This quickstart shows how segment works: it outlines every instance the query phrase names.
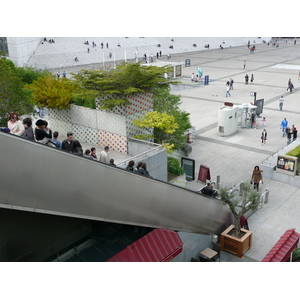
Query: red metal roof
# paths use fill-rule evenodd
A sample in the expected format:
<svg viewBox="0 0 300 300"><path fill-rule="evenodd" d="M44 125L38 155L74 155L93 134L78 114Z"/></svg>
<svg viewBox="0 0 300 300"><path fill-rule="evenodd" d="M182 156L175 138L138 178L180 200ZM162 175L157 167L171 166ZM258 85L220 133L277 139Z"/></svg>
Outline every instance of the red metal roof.
<svg viewBox="0 0 300 300"><path fill-rule="evenodd" d="M159 229L155 229L137 241L127 247L106 261L109 262L162 262L169 261L182 252L183 243L177 233L171 230Z"/></svg>
<svg viewBox="0 0 300 300"><path fill-rule="evenodd" d="M262 262L285 262L289 257L292 252L296 247L299 241L300 234L295 231L295 229L291 229L289 230L288 230L283 234L279 240L269 252L263 259Z"/></svg>

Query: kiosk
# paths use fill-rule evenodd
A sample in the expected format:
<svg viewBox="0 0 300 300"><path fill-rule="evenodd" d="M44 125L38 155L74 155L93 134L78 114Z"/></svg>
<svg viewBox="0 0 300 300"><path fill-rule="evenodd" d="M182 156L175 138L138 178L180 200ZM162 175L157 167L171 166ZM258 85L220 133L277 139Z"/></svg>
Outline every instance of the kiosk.
<svg viewBox="0 0 300 300"><path fill-rule="evenodd" d="M225 102L223 107L219 109L218 118L218 127L217 131L218 135L223 136L228 136L234 134L237 130L238 107L232 103L229 102Z"/></svg>

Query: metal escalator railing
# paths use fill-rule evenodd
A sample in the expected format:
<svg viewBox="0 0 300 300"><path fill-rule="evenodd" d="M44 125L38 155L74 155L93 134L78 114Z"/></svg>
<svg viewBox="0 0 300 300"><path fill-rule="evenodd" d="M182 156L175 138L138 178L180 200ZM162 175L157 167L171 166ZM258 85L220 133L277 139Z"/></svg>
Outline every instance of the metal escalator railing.
<svg viewBox="0 0 300 300"><path fill-rule="evenodd" d="M0 196L0 207L14 209L89 219L156 228L163 228L182 231L212 234L219 234L232 222L231 212L214 199L210 199L196 192L157 180L138 175L117 167L112 167L103 163L90 160L9 134L0 132L0 161L1 165Z"/></svg>

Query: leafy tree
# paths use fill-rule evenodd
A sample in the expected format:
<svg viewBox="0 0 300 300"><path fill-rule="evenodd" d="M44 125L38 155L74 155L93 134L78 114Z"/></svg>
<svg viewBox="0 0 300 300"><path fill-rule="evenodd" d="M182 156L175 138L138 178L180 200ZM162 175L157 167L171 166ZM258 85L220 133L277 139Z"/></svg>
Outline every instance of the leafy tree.
<svg viewBox="0 0 300 300"><path fill-rule="evenodd" d="M177 130L178 126L173 115L169 115L165 112L161 113L162 112L153 111L148 113L140 120L133 120L133 124L138 127L146 129L151 133L153 128L155 130L154 139L154 143L164 144L169 146L169 151L173 150L174 145L170 141L168 137L174 133ZM139 135L135 138L143 139L148 138L150 135Z"/></svg>
<svg viewBox="0 0 300 300"><path fill-rule="evenodd" d="M248 182L242 182L241 184L242 196L233 192L230 192L230 188L226 187L221 187L218 200L224 205L228 205L228 206L232 213L234 218L234 227L233 236L239 237L241 230L240 219L244 214L250 210L256 210L260 203L260 198L261 194L253 189L252 185Z"/></svg>
<svg viewBox="0 0 300 300"><path fill-rule="evenodd" d="M139 63L122 63L117 66L116 69L110 70L83 70L78 74L71 74L81 89L78 93L79 96L90 96L97 97L114 95L114 97L108 97L104 100L101 101L100 106L103 109L112 109L116 106L129 103L125 96L132 95L151 90L158 87L164 88L168 88L170 84L176 84L176 82L172 82L164 77L167 70L165 67L143 66Z"/></svg>
<svg viewBox="0 0 300 300"><path fill-rule="evenodd" d="M19 67L17 68L16 69L17 73L21 79L24 84L30 84L34 81L41 77L44 77L52 73L46 70L38 70L34 68L30 67Z"/></svg>
<svg viewBox="0 0 300 300"><path fill-rule="evenodd" d="M172 152L171 150L177 149L181 148L186 141L186 137L184 133L188 130L191 126L189 118L189 113L184 111L180 110L179 106L181 102L180 96L176 95L172 95L170 92L170 88L154 88L153 92L154 106L153 105L154 111L165 114L169 116L172 116L174 121L177 125L175 129L171 132L167 132L165 128L160 128L152 122L136 122L137 126L146 128L154 130L154 142L159 143L164 143L168 148L168 152ZM146 135L140 135L135 137L137 138L146 139L150 138ZM157 121L159 125L159 117ZM170 144L172 146L170 149Z"/></svg>
<svg viewBox="0 0 300 300"><path fill-rule="evenodd" d="M31 111L31 107L28 105L27 98L27 93L23 88L23 84L21 79L18 75L16 68L13 62L4 57L0 59L0 91L1 89L0 98L0 126L7 126L7 116L10 111L17 111L20 115L25 114Z"/></svg>
<svg viewBox="0 0 300 300"><path fill-rule="evenodd" d="M31 91L31 99L32 103L38 106L52 108L56 108L61 109L68 108L73 99L76 88L72 81L66 78L57 79L49 74L46 76L40 77L31 84L25 85L25 88Z"/></svg>

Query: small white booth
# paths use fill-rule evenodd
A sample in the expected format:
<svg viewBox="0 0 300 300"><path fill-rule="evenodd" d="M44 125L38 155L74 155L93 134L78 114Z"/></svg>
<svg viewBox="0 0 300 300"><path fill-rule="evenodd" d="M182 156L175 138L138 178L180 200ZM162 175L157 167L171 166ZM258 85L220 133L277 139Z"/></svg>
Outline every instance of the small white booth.
<svg viewBox="0 0 300 300"><path fill-rule="evenodd" d="M184 63L182 62L175 62L161 61L157 61L155 62L142 64L142 66L151 66L164 67L169 66L171 70L167 73L169 79L170 78L178 78L183 76L183 67Z"/></svg>
<svg viewBox="0 0 300 300"><path fill-rule="evenodd" d="M218 127L217 131L218 135L223 136L228 136L234 134L237 130L238 111L238 107L232 103L228 102L225 102L223 107L219 109L218 116Z"/></svg>

